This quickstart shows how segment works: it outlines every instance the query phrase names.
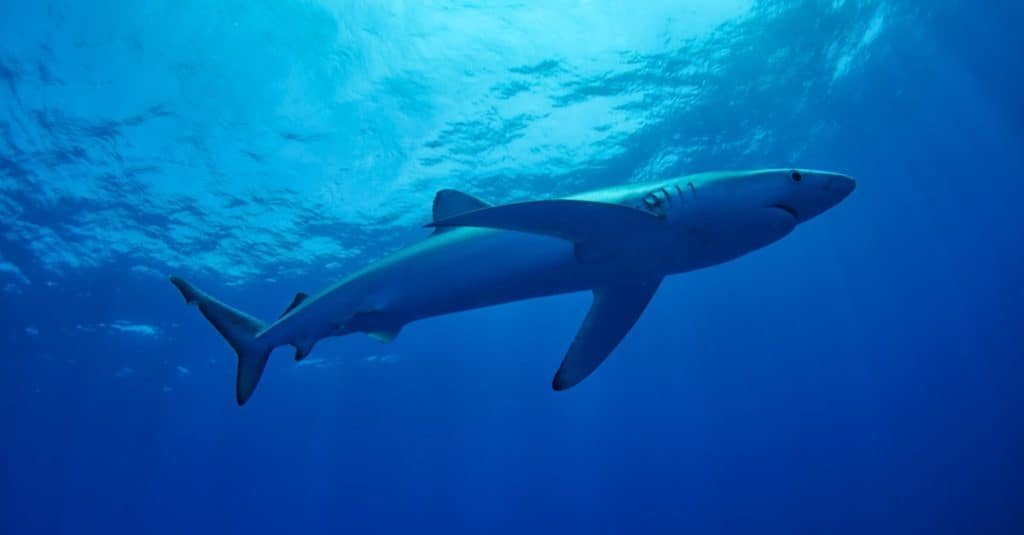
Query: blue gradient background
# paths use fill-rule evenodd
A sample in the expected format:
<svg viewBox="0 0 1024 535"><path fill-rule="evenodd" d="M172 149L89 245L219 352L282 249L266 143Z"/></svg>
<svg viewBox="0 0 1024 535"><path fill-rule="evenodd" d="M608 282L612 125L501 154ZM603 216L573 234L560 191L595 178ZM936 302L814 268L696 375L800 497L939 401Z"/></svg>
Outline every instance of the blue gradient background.
<svg viewBox="0 0 1024 535"><path fill-rule="evenodd" d="M1022 167L1024 163L1023 11L1019 2L838 0L826 2L696 1L511 3L507 2L150 1L0 2L0 430L0 530L4 533L381 533L394 532L489 533L1020 533L1024 522L1024 361ZM233 404L233 353L165 280L173 272L260 318L274 318L297 291L316 291L374 258L423 237L433 191L452 186L500 203L700 171L781 166L823 168L857 176L860 187L846 202L771 247L726 265L668 279L637 326L600 371L571 392L552 393L549 380L589 304L589 295L576 294L474 311L412 324L389 346L357 336L323 342L301 367L280 349L252 401L241 410Z"/></svg>

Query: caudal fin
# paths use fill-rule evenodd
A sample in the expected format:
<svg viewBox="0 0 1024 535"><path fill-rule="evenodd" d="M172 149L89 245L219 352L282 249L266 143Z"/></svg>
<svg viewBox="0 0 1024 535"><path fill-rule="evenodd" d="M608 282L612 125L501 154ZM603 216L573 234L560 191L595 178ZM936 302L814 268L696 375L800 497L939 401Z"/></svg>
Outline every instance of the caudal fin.
<svg viewBox="0 0 1024 535"><path fill-rule="evenodd" d="M202 314L224 338L237 353L236 399L239 406L243 405L248 401L261 377L269 355L273 348L258 342L254 336L266 327L263 322L225 304L196 288L181 278L171 276L170 281L180 292L188 304L196 304Z"/></svg>

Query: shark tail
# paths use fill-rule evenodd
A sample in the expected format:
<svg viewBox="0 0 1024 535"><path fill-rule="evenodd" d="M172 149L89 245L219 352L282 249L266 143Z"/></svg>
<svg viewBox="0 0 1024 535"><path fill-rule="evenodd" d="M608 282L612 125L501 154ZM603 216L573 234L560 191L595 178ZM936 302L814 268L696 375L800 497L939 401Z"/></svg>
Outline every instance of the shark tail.
<svg viewBox="0 0 1024 535"><path fill-rule="evenodd" d="M265 323L225 304L196 288L185 280L178 277L171 277L170 281L180 292L188 304L196 304L201 313L234 349L237 355L236 400L239 406L244 405L251 396L261 377L270 353L275 348L257 340L256 335L266 327Z"/></svg>

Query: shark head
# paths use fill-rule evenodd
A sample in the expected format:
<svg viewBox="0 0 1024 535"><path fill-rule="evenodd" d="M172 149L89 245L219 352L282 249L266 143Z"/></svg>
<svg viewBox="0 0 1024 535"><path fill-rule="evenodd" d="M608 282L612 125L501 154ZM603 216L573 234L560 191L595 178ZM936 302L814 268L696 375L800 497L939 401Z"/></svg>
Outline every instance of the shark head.
<svg viewBox="0 0 1024 535"><path fill-rule="evenodd" d="M759 219L766 218L776 221L783 227L805 222L835 206L849 195L855 188L856 182L848 176L832 172L798 169L770 169L735 173L717 173L705 175L696 181L694 197L698 204L703 204L710 212L701 214L712 219L723 218L728 221L756 224Z"/></svg>
<svg viewBox="0 0 1024 535"><path fill-rule="evenodd" d="M705 265L722 262L761 248L786 236L799 224L807 221L837 205L855 189L856 182L851 178L839 173L799 169L769 169L743 172L710 173L684 177L659 188L644 198L642 208L659 213L681 230L680 235L692 238L701 248ZM679 255L683 260L689 258L690 243L685 240ZM676 193L675 197L665 193Z"/></svg>
<svg viewBox="0 0 1024 535"><path fill-rule="evenodd" d="M797 169L763 171L750 178L759 183L758 193L760 204L765 208L783 211L792 216L796 223L803 223L835 206L848 196L856 187L855 180L845 175L831 172Z"/></svg>

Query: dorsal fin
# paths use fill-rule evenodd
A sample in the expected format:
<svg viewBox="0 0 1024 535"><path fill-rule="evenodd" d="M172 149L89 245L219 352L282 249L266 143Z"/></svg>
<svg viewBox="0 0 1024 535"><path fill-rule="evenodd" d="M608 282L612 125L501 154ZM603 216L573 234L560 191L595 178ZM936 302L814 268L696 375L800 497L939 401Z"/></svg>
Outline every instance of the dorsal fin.
<svg viewBox="0 0 1024 535"><path fill-rule="evenodd" d="M443 189L436 193L433 203L433 209L432 218L434 222L450 218L457 215L491 206L491 205L469 194L453 189ZM435 233L444 231L450 229L437 227Z"/></svg>
<svg viewBox="0 0 1024 535"><path fill-rule="evenodd" d="M302 292L298 292L293 299L293 300L289 305L282 313L280 317L283 317L289 313L306 299L308 295Z"/></svg>

